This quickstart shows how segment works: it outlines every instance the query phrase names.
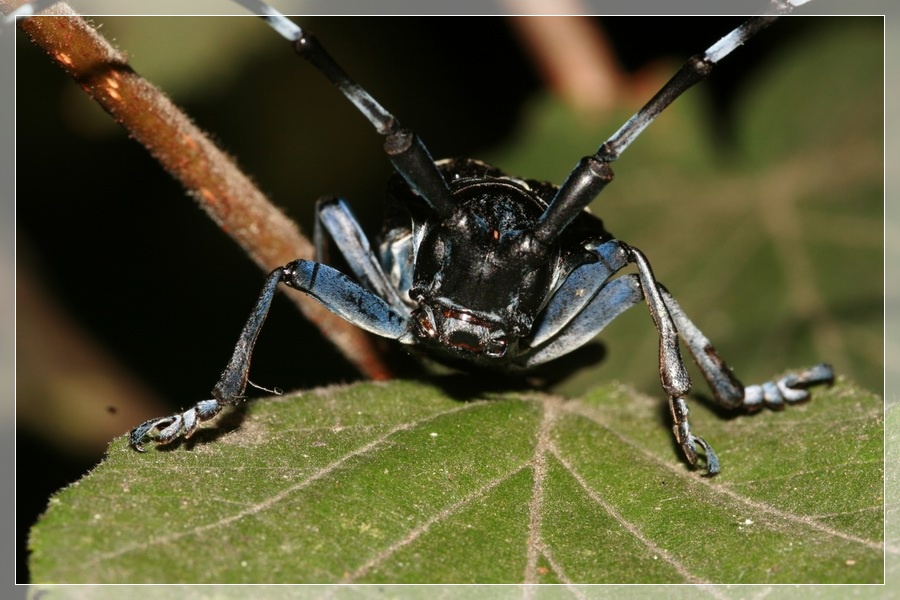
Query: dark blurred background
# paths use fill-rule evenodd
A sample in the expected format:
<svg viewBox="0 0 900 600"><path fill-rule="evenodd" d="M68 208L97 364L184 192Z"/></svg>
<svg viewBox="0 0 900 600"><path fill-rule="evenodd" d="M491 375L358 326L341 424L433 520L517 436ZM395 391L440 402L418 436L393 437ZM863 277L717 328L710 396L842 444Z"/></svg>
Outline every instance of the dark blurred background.
<svg viewBox="0 0 900 600"><path fill-rule="evenodd" d="M166 173L71 81L20 33L17 48L17 461L18 582L27 582L26 534L54 491L78 479L100 461L108 442L146 418L165 415L209 396L265 276L196 206ZM261 23L251 18L151 18L94 19L103 33L129 54L134 69L159 85L234 157L266 193L308 232L312 230L312 206L317 196L340 195L348 199L368 231L377 232L381 199L390 168L368 123L319 75ZM499 18L402 18L330 19L304 19L342 65L407 126L419 132L435 156L503 157L501 147L516 143L525 114L556 85L540 72L510 21ZM703 50L740 21L733 18L672 19L591 19L589 23L614 51L622 91L610 113L628 115L689 55ZM352 381L360 376L283 298L278 298L256 350L252 379L261 385L289 390ZM828 19L785 19L724 62L697 94L704 98L705 126L721 168L729 168L736 128L735 108L761 70L778 61L784 51L834 24ZM831 307L869 325L865 333L848 334L852 344L866 347L838 366L872 390L881 391L879 281L856 287L852 306ZM654 240L622 234L621 201L604 198L601 213L612 231L646 251L661 278L679 295L664 266L677 248L653 249ZM606 131L591 146L577 146L547 162L548 172L520 174L560 180L582 155L592 152L615 127L597 125L606 117L581 107L585 127ZM879 178L872 187L859 222L846 221L839 229L860 229L875 237L865 251L878 262L881 229L870 206L878 201ZM639 380L613 368L601 369L603 379L622 379L649 393L659 393L652 356ZM811 342L786 363L754 365L753 377L807 363L822 352ZM686 309L713 340L716 318L702 298ZM746 366L733 357L741 339L728 324L721 326L729 360L739 371ZM655 344L651 321L643 314L629 316L651 347ZM646 214L632 219L628 231L639 232L649 219L677 222L673 214ZM789 307L772 307L772 330L787 318ZM627 152L614 187L628 190ZM703 227L683 232L686 239L704 238ZM619 339L604 335L614 355ZM783 112L803 111L803 99ZM863 24L878 34L880 20Z"/></svg>

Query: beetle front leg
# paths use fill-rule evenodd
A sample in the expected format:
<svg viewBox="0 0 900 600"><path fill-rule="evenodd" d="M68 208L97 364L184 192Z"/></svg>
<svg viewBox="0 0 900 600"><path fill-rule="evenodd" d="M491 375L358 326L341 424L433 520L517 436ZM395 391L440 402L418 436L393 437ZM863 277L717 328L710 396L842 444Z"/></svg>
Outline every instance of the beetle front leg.
<svg viewBox="0 0 900 600"><path fill-rule="evenodd" d="M255 307L242 332L229 363L213 390L213 397L226 404L235 404L240 401L247 382L252 351L259 332L264 322L279 282L312 296L332 312L350 323L377 335L391 339L401 339L408 335L406 318L373 293L365 289L344 274L329 266L308 260L299 259L273 271L270 275Z"/></svg>
<svg viewBox="0 0 900 600"><path fill-rule="evenodd" d="M213 399L201 401L187 411L166 417L148 420L132 430L129 437L130 443L135 450L144 451L143 443L147 437L159 444L166 444L181 437L188 438L195 432L200 423L213 418L227 405L238 405L244 398L243 393L247 383L253 347L266 318L279 282L315 297L327 308L349 322L377 335L406 342L410 341L406 318L373 293L366 290L337 270L319 263L300 259L274 270L268 277L255 306L242 331L229 362L213 390Z"/></svg>
<svg viewBox="0 0 900 600"><path fill-rule="evenodd" d="M697 447L701 447L705 453L707 475L712 476L719 472L719 464L717 456L712 447L702 438L693 434L688 419L689 411L686 404L685 397L691 388L691 383L679 351L678 334L672 315L663 298L663 293L653 274L646 257L637 249L630 248L631 260L637 267L642 289L650 312L660 336L660 376L662 385L668 396L673 420L673 433L690 465L696 465L699 457Z"/></svg>
<svg viewBox="0 0 900 600"><path fill-rule="evenodd" d="M167 444L180 437L189 438L201 423L217 416L226 405L238 405L243 399L243 394L247 381L252 350L267 315L278 284L282 282L285 272L283 267L275 270L269 275L255 306L242 331L228 365L221 376L213 391L214 398L202 401L186 411L170 416L149 420L134 428L129 435L130 445L137 451L144 451L143 442L147 437L159 444Z"/></svg>
<svg viewBox="0 0 900 600"><path fill-rule="evenodd" d="M583 265L571 273L550 301L532 335L533 348L526 356L523 366L532 367L554 359L576 348L592 339L610 322L627 309L645 299L659 335L659 370L661 383L669 399L674 423L673 429L676 439L689 463L695 465L699 457L697 446L705 452L708 474L713 475L719 471L718 459L712 447L703 439L693 434L688 421L688 410L684 398L692 386L680 354L677 329L663 296L664 292L656 281L648 262L640 251L617 240L610 240L597 248L598 262ZM639 272L608 281L609 276L629 263L635 264Z"/></svg>

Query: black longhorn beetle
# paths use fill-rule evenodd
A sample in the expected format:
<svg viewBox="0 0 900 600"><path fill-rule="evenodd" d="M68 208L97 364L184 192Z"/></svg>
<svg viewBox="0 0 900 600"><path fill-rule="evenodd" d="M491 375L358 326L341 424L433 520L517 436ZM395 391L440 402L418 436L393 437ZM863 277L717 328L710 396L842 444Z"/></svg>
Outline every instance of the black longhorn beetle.
<svg viewBox="0 0 900 600"><path fill-rule="evenodd" d="M758 385L744 386L667 290L656 279L643 252L612 236L586 208L614 177L610 165L675 98L708 75L716 63L784 13L807 0L770 0L771 15L752 17L701 54L690 59L652 99L591 155L581 159L561 186L512 176L474 159L433 160L424 144L343 71L313 36L261 1L235 0L262 18L338 88L384 138L384 150L397 174L389 181L386 215L377 252L372 248L346 203L340 199L321 199L316 208L315 246L321 251L328 237L344 257L353 278L323 263L298 259L271 272L242 331L232 357L213 390L213 396L180 413L146 421L130 431L130 445L140 452L148 439L160 444L191 436L201 423L217 416L224 407L243 402L253 347L280 283L308 294L345 320L372 333L410 345L439 360L456 365L472 364L509 371L527 370L570 353L591 340L625 310L645 300L659 336L659 376L670 404L675 438L691 466L703 451L708 475L719 473L719 462L711 445L691 431L685 397L692 387L678 346L680 337L707 382L717 403L728 409L755 410L808 400L810 387L834 381L831 366L823 364ZM628 265L637 272L614 277Z"/></svg>
<svg viewBox="0 0 900 600"><path fill-rule="evenodd" d="M690 464L697 464L699 447L705 455L708 475L719 473L719 462L711 445L691 431L685 397L692 387L679 351L680 336L721 406L752 410L808 400L808 387L833 382L833 371L826 363L758 385L744 386L669 293L657 281L645 256L637 249L615 238L585 208L614 177L610 164L670 102L707 75L719 60L772 22L777 16L752 17L699 56L692 57L640 111L592 154L583 158L560 186L513 177L489 165L470 159L433 160L422 141L348 76L313 36L261 1L240 0L294 46L295 50L327 77L385 138L383 147L397 174L388 185L387 214L376 254L343 199L326 199L317 203L316 247L321 250L325 231L346 260L354 279L323 263L299 259L272 271L210 398L181 413L147 421L130 431L130 445L140 451L147 439L163 444L195 432L200 423L216 416L226 406L243 402L253 347L279 283L311 295L340 317L376 335L419 347L429 355L453 364L468 363L508 370L524 370L551 361L587 343L623 311L645 299L659 336L659 375L670 404L674 435ZM773 12L787 12L800 2L772 1ZM631 264L638 272L612 278Z"/></svg>

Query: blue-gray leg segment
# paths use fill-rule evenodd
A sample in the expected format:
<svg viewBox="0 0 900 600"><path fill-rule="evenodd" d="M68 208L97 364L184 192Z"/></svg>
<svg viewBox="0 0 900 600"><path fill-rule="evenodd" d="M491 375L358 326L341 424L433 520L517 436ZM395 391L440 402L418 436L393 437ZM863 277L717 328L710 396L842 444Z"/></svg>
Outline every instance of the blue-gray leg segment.
<svg viewBox="0 0 900 600"><path fill-rule="evenodd" d="M673 433L690 465L695 465L699 457L697 450L698 444L703 450L706 457L707 475L712 476L717 474L720 470L719 462L716 454L712 447L703 438L693 435L688 418L689 411L684 396L670 396L669 400L671 413L673 421Z"/></svg>
<svg viewBox="0 0 900 600"><path fill-rule="evenodd" d="M826 384L831 385L834 380L834 373L831 365L821 363L798 373L791 373L777 380L758 385L753 385L745 387L744 407L752 411L757 410L764 405L774 409L784 408L785 403L791 404L806 401L811 396L807 388L816 385Z"/></svg>
<svg viewBox="0 0 900 600"><path fill-rule="evenodd" d="M145 438L149 438L161 444L168 443L180 437L188 438L195 432L199 424L216 416L227 405L235 405L241 402L247 382L253 347L267 315L279 283L284 283L315 298L333 312L355 325L380 336L409 342L409 336L406 317L391 307L383 300L335 269L312 261L298 260L273 271L267 279L256 305L243 329L230 361L213 390L214 399L202 401L190 409L178 414L147 421L130 432L130 443L135 450L142 451Z"/></svg>
<svg viewBox="0 0 900 600"><path fill-rule="evenodd" d="M622 311L617 312L609 318L605 318L615 304L621 302L627 303L622 310L634 304L625 297L618 298L615 293L607 293L606 297L597 300L598 292L608 285L608 279L628 263L628 253L618 241L612 239L593 250L598 258L597 262L582 265L574 269L556 291L542 312L540 320L535 326L529 338L529 345L533 348L539 348L565 330L564 340L557 340L549 345L559 349L547 349L529 357L527 365L540 364L562 355L589 341L610 321ZM588 305L593 305L592 311L600 311L600 315L585 314ZM578 334L574 331L584 331L586 335ZM619 294L628 294L623 290Z"/></svg>
<svg viewBox="0 0 900 600"><path fill-rule="evenodd" d="M642 288L647 297L647 302L660 337L660 358L659 369L662 385L668 396L673 420L673 433L690 465L695 465L699 457L697 446L702 448L706 457L707 474L711 476L719 473L719 462L716 454L711 445L702 438L692 433L688 417L689 411L685 399L691 388L691 383L680 354L678 342L678 333L672 316L663 298L663 292L652 273L649 264L641 252L632 248L632 254L641 278Z"/></svg>
<svg viewBox="0 0 900 600"><path fill-rule="evenodd" d="M132 430L129 435L131 447L140 452L145 452L143 441L149 434L157 444L166 444L181 436L188 438L195 432L199 424L216 416L221 410L223 405L215 399L200 401L189 410L182 413L163 418L148 420ZM157 434L152 435L155 429Z"/></svg>
<svg viewBox="0 0 900 600"><path fill-rule="evenodd" d="M645 256L635 248L631 248L632 261L636 264L641 283L641 287L645 295L649 310L659 335L659 369L662 386L670 398L682 397L690 391L691 383L680 355L678 340L678 331L662 298L662 293Z"/></svg>
<svg viewBox="0 0 900 600"><path fill-rule="evenodd" d="M626 310L643 300L643 294L638 277L633 273L606 283L580 310L543 348L539 346L528 354L524 366L531 367L545 363L565 355L595 338L598 332ZM545 330L556 329L558 323L546 324ZM585 269L588 273L593 269Z"/></svg>
<svg viewBox="0 0 900 600"><path fill-rule="evenodd" d="M395 288L389 281L383 270L377 255L373 251L367 238L348 206L342 199L321 199L317 204L316 211L317 217L314 232L314 240L318 261L327 262L325 232L330 236L360 284L380 297L386 299L394 309L404 310L404 305Z"/></svg>
<svg viewBox="0 0 900 600"><path fill-rule="evenodd" d="M663 298L682 338L707 382L717 403L726 408L733 409L742 408L752 411L760 410L764 405L774 409L784 408L785 403L796 403L808 400L811 396L807 388L817 385L831 384L835 378L832 368L826 364L820 364L798 373L789 374L779 379L745 387L733 374L731 369L720 356L709 340L686 315L677 302L667 291L662 290Z"/></svg>
<svg viewBox="0 0 900 600"><path fill-rule="evenodd" d="M329 266L311 261L297 260L283 267L283 281L290 287L305 292L316 299L332 312L351 323L373 334L407 343L412 341L408 328L408 321L405 315L392 307L380 297L362 287L349 277Z"/></svg>
<svg viewBox="0 0 900 600"><path fill-rule="evenodd" d="M242 395L246 386L253 347L267 315L276 290L283 277L283 268L278 268L269 275L255 306L242 331L227 367L223 372L213 391L214 398L201 401L191 408L181 413L144 422L130 432L130 444L135 450L144 451L143 440L148 437L159 444L166 444L180 437L188 438L194 433L201 422L211 419L220 413L225 405L236 405L243 399Z"/></svg>
<svg viewBox="0 0 900 600"><path fill-rule="evenodd" d="M590 341L610 322L620 314L641 300L646 299L649 311L660 336L660 377L664 388L670 396L684 395L690 388L690 382L680 356L677 330L670 316L648 262L641 252L617 240L611 240L594 249L598 262L582 265L572 271L548 303L529 340L532 349L523 364L527 367L535 366L557 358ZM637 265L638 273L610 281L610 277L629 263Z"/></svg>
<svg viewBox="0 0 900 600"><path fill-rule="evenodd" d="M598 262L583 265L574 270L549 302L530 342L536 347L527 357L526 367L549 361L573 350L593 338L610 322L620 314L645 299L659 335L659 370L661 383L669 399L674 424L673 429L676 438L690 464L696 464L698 457L697 445L705 452L708 474L716 474L719 469L718 459L713 449L706 441L692 433L688 419L688 410L684 397L689 392L691 384L680 355L677 329L664 298L664 292L657 283L647 260L640 251L614 239L597 248ZM635 264L638 272L609 281L609 277L629 263Z"/></svg>

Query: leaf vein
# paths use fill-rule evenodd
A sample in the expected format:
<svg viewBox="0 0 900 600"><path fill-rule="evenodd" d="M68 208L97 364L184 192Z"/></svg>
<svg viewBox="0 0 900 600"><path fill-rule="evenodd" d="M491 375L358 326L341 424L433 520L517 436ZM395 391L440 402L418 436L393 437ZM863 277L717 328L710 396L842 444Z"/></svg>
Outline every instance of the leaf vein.
<svg viewBox="0 0 900 600"><path fill-rule="evenodd" d="M690 483L695 486L699 485L704 486L715 494L724 495L735 501L762 513L766 513L789 523L798 524L825 534L852 542L857 543L882 553L886 549L883 542L868 540L841 531L825 525L808 516L795 514L741 495L725 486L713 484L709 478L689 477ZM589 419L607 429L623 443L641 453L652 461L680 477L685 477L685 471L649 452L642 445L623 435L617 429L612 428L598 420L584 404L578 403L571 403L570 408L574 413Z"/></svg>
<svg viewBox="0 0 900 600"><path fill-rule="evenodd" d="M189 530L169 534L136 543L128 544L114 551L95 555L87 564L93 565L151 546L165 545L186 537L200 534L223 527L246 517L257 514L274 506L295 492L304 488L333 472L352 458L365 455L387 441L393 435L447 415L469 410L485 403L483 402L470 402L450 409L438 411L423 418L399 424L378 437L354 450L349 452L295 484L288 487L262 501L253 504L233 514L223 517L216 521L195 527Z"/></svg>
<svg viewBox="0 0 900 600"><path fill-rule="evenodd" d="M611 517L653 553L660 556L674 568L686 581L696 584L709 583L704 580L692 574L689 569L666 550L644 535L638 527L624 518L624 516L592 489L588 483L576 469L574 465L565 459L554 445L551 451L555 457L566 469L579 484L587 495Z"/></svg>
<svg viewBox="0 0 900 600"><path fill-rule="evenodd" d="M404 547L413 542L424 534L435 524L451 517L473 501L483 497L492 490L524 469L528 466L524 464L503 475L492 479L465 497L453 504L441 510L418 526L410 530L404 538L392 544L376 556L362 565L355 571L341 580L342 584L351 583L360 579Z"/></svg>

